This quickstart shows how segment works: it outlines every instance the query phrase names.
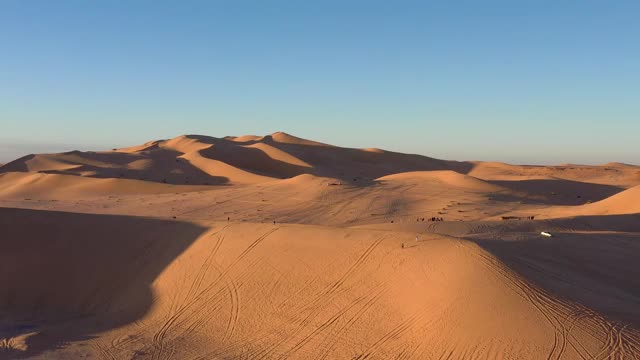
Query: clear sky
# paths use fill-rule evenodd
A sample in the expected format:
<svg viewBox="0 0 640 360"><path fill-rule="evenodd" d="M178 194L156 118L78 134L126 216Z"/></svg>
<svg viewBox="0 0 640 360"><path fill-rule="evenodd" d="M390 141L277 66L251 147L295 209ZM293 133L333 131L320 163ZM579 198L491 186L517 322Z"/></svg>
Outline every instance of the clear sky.
<svg viewBox="0 0 640 360"><path fill-rule="evenodd" d="M616 161L640 164L640 1L585 0L367 1L256 1L0 0L0 162L33 152L106 149L185 134L227 135L264 134L280 131L341 146L374 147L458 160L496 160L520 163L600 163Z"/></svg>

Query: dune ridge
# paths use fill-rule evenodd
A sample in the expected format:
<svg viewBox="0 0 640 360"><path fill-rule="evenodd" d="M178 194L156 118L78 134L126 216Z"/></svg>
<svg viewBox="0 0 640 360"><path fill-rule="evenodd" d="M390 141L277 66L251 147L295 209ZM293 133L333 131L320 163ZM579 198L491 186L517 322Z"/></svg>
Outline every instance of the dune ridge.
<svg viewBox="0 0 640 360"><path fill-rule="evenodd" d="M534 166L445 160L372 148L358 149L329 145L280 132L262 136L220 136L186 135L108 151L82 151L29 155L0 166L0 359L244 359L640 359L640 206L640 167L626 164Z"/></svg>
<svg viewBox="0 0 640 360"><path fill-rule="evenodd" d="M407 155L389 152L342 148L300 138L281 132L261 137L251 136L217 138L198 135L183 135L172 139L151 141L142 145L101 152L83 152L77 151L66 153L28 155L0 167L0 172L41 172L104 178L123 178L172 183L178 185L199 185L229 183L255 183L291 177L306 173L318 176L341 178L345 180L357 177L372 179L399 171L459 169L465 166L461 163L439 160L417 155Z"/></svg>

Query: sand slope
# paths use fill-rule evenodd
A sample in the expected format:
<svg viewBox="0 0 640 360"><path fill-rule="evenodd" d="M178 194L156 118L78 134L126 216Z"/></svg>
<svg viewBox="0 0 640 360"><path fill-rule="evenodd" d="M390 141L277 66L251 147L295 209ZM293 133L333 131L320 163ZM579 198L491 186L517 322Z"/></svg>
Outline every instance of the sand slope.
<svg viewBox="0 0 640 360"><path fill-rule="evenodd" d="M141 219L118 216L103 216L0 208L0 227L4 230L0 240L3 250L0 256L0 304L0 337L7 343L30 334L23 350L34 355L44 350L85 339L89 334L129 324L142 316L151 306L154 300L150 286L153 280L178 254L186 249L205 229L195 225L159 220ZM0 350L0 357L12 357L17 354ZM61 358L77 357L79 354L67 354Z"/></svg>
<svg viewBox="0 0 640 360"><path fill-rule="evenodd" d="M498 186L489 184L487 182L471 176L465 175L452 171L425 171L423 172L411 172L399 173L382 177L376 180L384 181L409 182L421 183L428 182L439 182L445 184L449 187L460 188L464 188L476 191L494 192L503 190Z"/></svg>
<svg viewBox="0 0 640 360"><path fill-rule="evenodd" d="M594 214L621 214L640 213L640 186L636 186L634 187L619 193L608 198L595 203L589 204L583 206L585 213Z"/></svg>
<svg viewBox="0 0 640 360"><path fill-rule="evenodd" d="M204 186L173 185L136 180L107 178L103 179L54 174L38 173L9 172L0 174L0 196L5 198L24 199L38 198L43 199L66 199L87 198L99 196L134 194L154 194L183 192L204 190L209 188Z"/></svg>
<svg viewBox="0 0 640 360"><path fill-rule="evenodd" d="M281 133L263 136L217 137L188 135L110 151L30 155L0 166L0 358L59 359L472 359L640 359L640 266L640 167L625 164L532 166L442 160L372 148L358 149L338 147ZM540 236L541 231L551 232L553 237Z"/></svg>
<svg viewBox="0 0 640 360"><path fill-rule="evenodd" d="M586 215L607 215L630 214L635 214L640 213L640 185L623 191L602 200L592 203L585 204L581 206L569 207L557 207L548 209L544 214L548 217L584 216Z"/></svg>
<svg viewBox="0 0 640 360"><path fill-rule="evenodd" d="M219 138L197 135L186 135L167 140L152 141L142 145L103 152L86 152L74 151L65 153L28 155L0 167L0 172L41 172L104 178L125 178L185 185L203 185L256 183L291 177L306 173L319 176L340 178L347 181L369 180L392 173L419 170L464 170L468 166L463 163L439 160L417 155L408 155L389 152L342 148L320 143L279 132L262 137L251 136Z"/></svg>
<svg viewBox="0 0 640 360"><path fill-rule="evenodd" d="M597 184L614 185L626 187L636 185L640 183L640 167L636 166L618 163L610 163L598 166L592 165L578 165L570 164L554 166L534 166L516 165L494 162L476 162L469 174L476 177L487 180L523 180L546 179L560 179Z"/></svg>
<svg viewBox="0 0 640 360"><path fill-rule="evenodd" d="M638 334L630 329L617 329L603 318L586 316L588 309L552 296L509 269L494 256L473 243L435 235L426 236L418 243L410 233L345 229L294 225L212 224L205 226L158 220L7 209L2 209L2 227L9 230L9 238L3 238L3 263L5 276L0 293L1 310L12 314L14 320L41 334L30 336L31 353L52 356L90 354L103 358L303 358L438 358L452 354L476 358L580 358L612 353L631 354L637 345ZM48 343L77 339L89 333L98 335L89 348L70 346L59 352L47 352ZM18 291L26 283L30 284L30 292ZM610 345L611 327L617 342ZM32 249L49 249L46 254ZM16 329L12 337L23 335ZM114 243L117 237L128 241ZM78 321L77 314L87 314Z"/></svg>

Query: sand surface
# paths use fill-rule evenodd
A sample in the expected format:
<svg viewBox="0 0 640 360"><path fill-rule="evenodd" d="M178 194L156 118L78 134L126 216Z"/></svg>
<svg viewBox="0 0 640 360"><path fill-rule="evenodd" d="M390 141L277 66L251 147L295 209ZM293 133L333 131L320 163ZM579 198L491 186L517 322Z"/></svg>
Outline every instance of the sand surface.
<svg viewBox="0 0 640 360"><path fill-rule="evenodd" d="M109 151L28 155L0 167L0 358L71 359L640 359L640 167L625 164L536 166L442 160L381 150L342 148L281 133L264 136L215 137L190 135Z"/></svg>

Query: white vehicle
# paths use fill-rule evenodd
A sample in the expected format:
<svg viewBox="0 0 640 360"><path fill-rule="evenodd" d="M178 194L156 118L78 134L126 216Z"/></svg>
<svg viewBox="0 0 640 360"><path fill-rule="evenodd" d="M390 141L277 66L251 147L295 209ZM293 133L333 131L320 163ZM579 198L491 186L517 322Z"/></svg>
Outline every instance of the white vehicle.
<svg viewBox="0 0 640 360"><path fill-rule="evenodd" d="M553 236L549 233L547 232L545 232L544 231L540 233L542 236L551 237Z"/></svg>

